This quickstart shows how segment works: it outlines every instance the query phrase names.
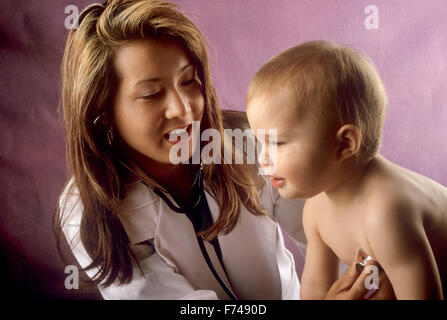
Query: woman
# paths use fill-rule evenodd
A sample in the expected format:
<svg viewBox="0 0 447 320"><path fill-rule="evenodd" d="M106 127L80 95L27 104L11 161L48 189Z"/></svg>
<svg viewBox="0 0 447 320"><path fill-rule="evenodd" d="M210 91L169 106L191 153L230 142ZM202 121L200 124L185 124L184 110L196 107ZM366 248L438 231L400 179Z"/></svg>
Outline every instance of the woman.
<svg viewBox="0 0 447 320"><path fill-rule="evenodd" d="M92 4L81 13L77 29L69 32L63 60L63 110L66 129L70 178L60 198L60 209L56 216L56 232L63 231L76 257L106 299L294 299L298 298L299 283L291 254L285 249L281 231L276 223L264 213L274 214L275 201L271 188L247 165L223 164L173 164L170 160L171 150L177 142L175 135L186 137L188 151L183 160L187 160L202 149L194 135L212 127L223 136L222 115L213 85L204 39L197 27L171 4L153 0L113 0L102 4ZM200 131L195 133L191 126L200 120ZM225 152L222 140L220 146L222 158Z"/></svg>

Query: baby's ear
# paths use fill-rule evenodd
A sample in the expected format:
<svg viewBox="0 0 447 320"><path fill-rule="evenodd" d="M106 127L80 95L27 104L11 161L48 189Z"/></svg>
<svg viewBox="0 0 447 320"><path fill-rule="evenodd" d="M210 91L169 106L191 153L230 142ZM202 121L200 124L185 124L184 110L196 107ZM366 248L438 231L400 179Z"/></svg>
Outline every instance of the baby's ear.
<svg viewBox="0 0 447 320"><path fill-rule="evenodd" d="M342 126L337 132L336 136L337 152L337 156L340 161L342 161L358 154L361 147L362 141L362 134L360 130L356 126L349 124Z"/></svg>

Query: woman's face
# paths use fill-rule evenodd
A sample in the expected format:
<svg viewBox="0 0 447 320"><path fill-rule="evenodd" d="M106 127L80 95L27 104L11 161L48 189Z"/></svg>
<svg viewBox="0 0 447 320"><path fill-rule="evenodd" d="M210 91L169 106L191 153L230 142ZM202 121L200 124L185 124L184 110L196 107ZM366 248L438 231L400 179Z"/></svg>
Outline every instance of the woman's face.
<svg viewBox="0 0 447 320"><path fill-rule="evenodd" d="M204 110L204 100L202 92L202 86L197 74L195 66L181 45L173 41L142 40L133 42L120 48L117 53L114 64L118 77L118 84L113 107L113 114L114 134L118 133L121 146L130 158L138 162L150 160L165 164L170 163L169 153L175 142L169 140L169 133L183 133L189 145L189 159L196 147L196 138L192 136L192 122L201 120Z"/></svg>

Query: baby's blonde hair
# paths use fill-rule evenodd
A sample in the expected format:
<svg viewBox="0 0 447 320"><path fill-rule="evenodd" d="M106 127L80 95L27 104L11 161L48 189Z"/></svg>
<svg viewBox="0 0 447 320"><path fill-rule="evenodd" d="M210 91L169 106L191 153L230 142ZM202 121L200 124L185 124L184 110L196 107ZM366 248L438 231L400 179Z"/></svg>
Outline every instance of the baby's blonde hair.
<svg viewBox="0 0 447 320"><path fill-rule="evenodd" d="M324 119L329 119L340 127L346 124L355 125L362 132L362 144L359 154L369 157L375 156L380 148L382 132L387 102L385 89L373 63L369 58L356 52L349 48L324 41L311 41L291 48L267 61L255 75L250 84L247 95L247 105L256 96L277 92L283 88L289 89L295 94L297 107L300 112L308 111L310 107L319 106L318 111L324 115Z"/></svg>

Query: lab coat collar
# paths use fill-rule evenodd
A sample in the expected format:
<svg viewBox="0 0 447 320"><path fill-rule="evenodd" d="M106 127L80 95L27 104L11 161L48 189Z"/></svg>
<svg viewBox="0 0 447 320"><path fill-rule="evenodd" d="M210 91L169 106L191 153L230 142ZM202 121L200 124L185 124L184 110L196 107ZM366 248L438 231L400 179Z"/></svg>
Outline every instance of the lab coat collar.
<svg viewBox="0 0 447 320"><path fill-rule="evenodd" d="M156 223L161 210L165 210L165 206L161 205L160 201L163 201L154 191L144 185L141 181L137 180L126 184L124 192L125 196L121 203L122 209L120 213L120 217L124 227L132 244L136 244L152 238L154 237ZM214 221L218 218L219 212L219 208L213 197L205 190L204 191L211 214ZM169 209L172 213L180 214L182 213L177 213ZM176 202L170 197L169 197L174 204Z"/></svg>
<svg viewBox="0 0 447 320"><path fill-rule="evenodd" d="M198 248L185 252L185 247L192 248L198 246L195 239L193 227L188 222L188 218L171 210L167 204L157 195L141 183L140 182L129 184L126 190L127 195L122 202L123 209L120 214L121 221L131 243L135 245L149 239L153 239L157 251L169 265L189 279L198 288L205 287L210 283L215 283L215 290L222 299L225 295L217 283L207 271L206 264L198 266L198 262L203 259ZM267 299L277 299L281 297L281 282L276 258L277 226L275 222L268 217L253 215L242 205L240 217L236 226L229 234L218 236L225 263L228 258L231 262L227 267L228 274L234 284L234 288L240 297L256 297ZM220 212L218 205L212 196L205 191L205 194L212 217L215 222ZM258 279L264 279L262 285L258 283ZM197 266L191 270L191 265ZM180 229L185 232L178 233ZM247 259L252 262L247 264ZM166 237L169 233L172 237ZM227 255L231 252L231 257ZM254 270L253 265L257 266Z"/></svg>

